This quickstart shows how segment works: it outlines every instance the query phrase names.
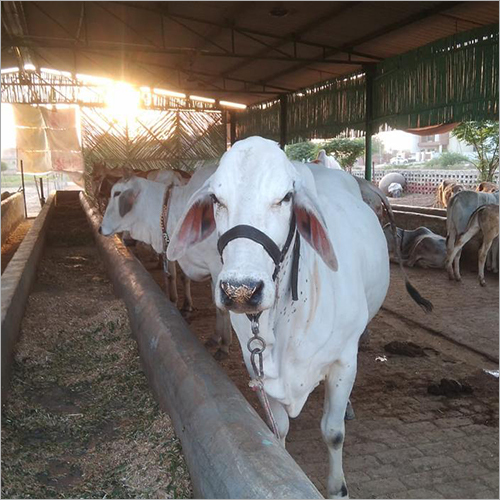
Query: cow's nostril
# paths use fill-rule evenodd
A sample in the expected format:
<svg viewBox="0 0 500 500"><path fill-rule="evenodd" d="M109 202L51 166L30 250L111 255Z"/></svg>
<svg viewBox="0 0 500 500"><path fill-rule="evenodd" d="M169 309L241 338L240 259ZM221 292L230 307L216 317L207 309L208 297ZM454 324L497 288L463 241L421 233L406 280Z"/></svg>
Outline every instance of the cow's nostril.
<svg viewBox="0 0 500 500"><path fill-rule="evenodd" d="M259 304L262 298L262 293L264 286L264 281L258 281L236 282L230 281L221 281L220 283L222 303L227 306L234 304L232 303L255 305Z"/></svg>
<svg viewBox="0 0 500 500"><path fill-rule="evenodd" d="M102 226L99 226L98 231L99 234L102 234Z"/></svg>
<svg viewBox="0 0 500 500"><path fill-rule="evenodd" d="M262 298L262 294L264 287L264 283L263 281L259 281L256 285L254 290L251 296L248 301L249 304L253 305L257 305L261 302Z"/></svg>

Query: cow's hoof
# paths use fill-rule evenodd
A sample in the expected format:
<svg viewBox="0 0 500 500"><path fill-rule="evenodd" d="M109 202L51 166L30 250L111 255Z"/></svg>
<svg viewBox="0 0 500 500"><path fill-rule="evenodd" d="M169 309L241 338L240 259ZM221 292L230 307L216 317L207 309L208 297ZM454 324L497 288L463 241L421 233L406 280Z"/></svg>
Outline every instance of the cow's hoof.
<svg viewBox="0 0 500 500"><path fill-rule="evenodd" d="M486 286L486 283L484 279L480 280L482 279L479 280L481 286L484 287Z"/></svg>
<svg viewBox="0 0 500 500"><path fill-rule="evenodd" d="M212 338L209 338L205 343L204 345L209 348L216 347L220 346L219 345L219 342Z"/></svg>
<svg viewBox="0 0 500 500"><path fill-rule="evenodd" d="M214 355L214 359L218 361L222 361L228 358L229 356L229 354L228 353L223 351L220 349L218 349Z"/></svg>
<svg viewBox="0 0 500 500"><path fill-rule="evenodd" d="M183 305L183 306L180 311L182 312L180 313L190 313L194 311L194 308L192 306L188 305Z"/></svg>
<svg viewBox="0 0 500 500"><path fill-rule="evenodd" d="M355 413L353 409L352 404L349 402L347 406L344 419L347 420L354 420L355 418Z"/></svg>

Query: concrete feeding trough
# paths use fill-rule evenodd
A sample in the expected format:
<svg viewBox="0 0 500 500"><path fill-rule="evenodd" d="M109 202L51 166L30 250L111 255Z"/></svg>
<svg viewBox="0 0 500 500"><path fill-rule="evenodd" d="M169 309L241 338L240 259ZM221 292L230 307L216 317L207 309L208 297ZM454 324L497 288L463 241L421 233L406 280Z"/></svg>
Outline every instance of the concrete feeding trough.
<svg viewBox="0 0 500 500"><path fill-rule="evenodd" d="M161 407L168 412L183 446L183 452L190 472L195 498L322 498L320 493L288 453L280 444L259 416L193 333L173 304L166 300L163 292L143 266L117 238L107 238L98 234L101 219L82 193L79 197L95 236L96 243L116 292L123 300L127 308L131 327L137 341L143 366L149 382Z"/></svg>
<svg viewBox="0 0 500 500"><path fill-rule="evenodd" d="M178 311L165 297L164 293L141 264L117 238L105 238L97 233L101 217L92 209L84 195L80 193L81 203L94 234L95 240L117 294L124 302L127 308L131 327L138 345L142 363L150 385L162 409L168 412L183 446L183 451L190 473L195 498L323 498L311 481L277 440L264 422L192 332ZM58 201L78 196L77 192L58 191L55 195L51 195L2 276L2 399L7 395L13 358L27 301L36 277L37 268L44 249L49 226Z"/></svg>
<svg viewBox="0 0 500 500"><path fill-rule="evenodd" d="M36 278L36 271L44 248L47 231L56 201L56 196L50 195L41 211L28 232L2 275L1 286L2 301L1 308L2 315L1 322L1 332L2 338L1 342L2 384L2 400L4 402L8 389L15 345L19 339L20 326L30 292ZM23 217L24 213L23 199L21 193L20 204ZM2 226L3 222L3 201L2 203ZM6 201L14 197L9 197ZM15 201L16 205L20 202Z"/></svg>
<svg viewBox="0 0 500 500"><path fill-rule="evenodd" d="M22 191L9 196L1 202L1 241L2 246L16 228L25 218L25 214L23 194Z"/></svg>

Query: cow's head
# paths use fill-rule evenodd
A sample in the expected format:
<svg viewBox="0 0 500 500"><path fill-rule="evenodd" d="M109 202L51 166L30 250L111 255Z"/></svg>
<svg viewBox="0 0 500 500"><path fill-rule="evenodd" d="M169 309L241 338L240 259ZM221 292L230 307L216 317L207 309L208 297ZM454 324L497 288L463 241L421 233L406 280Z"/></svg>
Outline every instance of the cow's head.
<svg viewBox="0 0 500 500"><path fill-rule="evenodd" d="M116 233L129 230L134 219L134 206L139 195L141 188L137 178L132 177L124 180L121 180L114 184L111 190L111 195L100 227L99 232L105 236L110 236Z"/></svg>
<svg viewBox="0 0 500 500"><path fill-rule="evenodd" d="M167 254L169 259L177 260L193 245L199 243L216 230L219 237L231 228L241 225L251 226L266 234L281 250L285 244L294 212L296 218L298 231L331 269L337 270L337 260L322 216L314 200L314 195L304 185L301 177L276 143L256 136L238 142L222 157L219 168L198 192L193 195L171 238ZM273 306L276 298L276 285L272 277L275 270L275 263L261 244L245 237L231 240L222 251L223 266L216 285L216 303L218 307L240 313L255 314Z"/></svg>

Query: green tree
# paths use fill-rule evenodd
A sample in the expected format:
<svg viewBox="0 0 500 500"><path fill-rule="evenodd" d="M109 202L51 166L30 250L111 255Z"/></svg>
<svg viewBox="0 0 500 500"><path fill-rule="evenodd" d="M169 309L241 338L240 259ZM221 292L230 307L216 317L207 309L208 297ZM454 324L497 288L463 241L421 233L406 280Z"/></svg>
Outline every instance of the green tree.
<svg viewBox="0 0 500 500"><path fill-rule="evenodd" d="M351 172L353 165L358 158L364 154L365 148L365 140L363 139L335 138L322 145L321 148L325 149L326 153L335 157L344 170Z"/></svg>
<svg viewBox="0 0 500 500"><path fill-rule="evenodd" d="M299 161L315 159L318 149L317 145L309 141L305 141L285 146L285 152L288 158L291 160Z"/></svg>
<svg viewBox="0 0 500 500"><path fill-rule="evenodd" d="M432 159L427 162L427 166L434 167L438 167L445 168L453 166L461 163L470 161L466 156L459 153L453 152L443 152L440 156Z"/></svg>
<svg viewBox="0 0 500 500"><path fill-rule="evenodd" d="M2 172L7 170L8 168L8 166L6 162L2 161L1 162L1 170Z"/></svg>
<svg viewBox="0 0 500 500"><path fill-rule="evenodd" d="M479 171L479 180L492 182L499 165L499 126L498 122L490 121L472 121L459 124L452 132L453 136L473 146L478 159L471 161Z"/></svg>

